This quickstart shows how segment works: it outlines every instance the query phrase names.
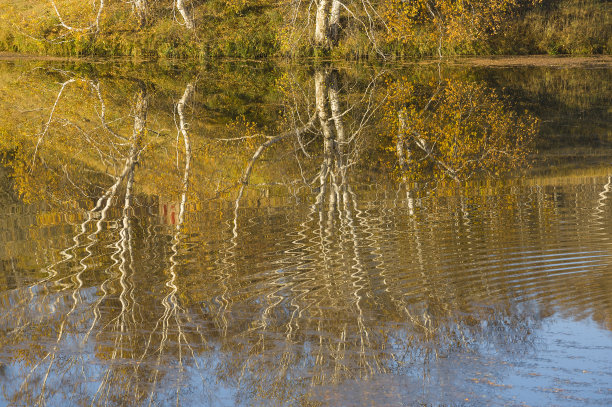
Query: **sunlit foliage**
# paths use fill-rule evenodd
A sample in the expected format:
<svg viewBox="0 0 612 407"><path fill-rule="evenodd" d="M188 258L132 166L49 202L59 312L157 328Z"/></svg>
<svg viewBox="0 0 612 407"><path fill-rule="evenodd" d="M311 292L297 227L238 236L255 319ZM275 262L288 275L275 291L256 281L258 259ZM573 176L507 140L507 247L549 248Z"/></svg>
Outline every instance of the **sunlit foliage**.
<svg viewBox="0 0 612 407"><path fill-rule="evenodd" d="M609 53L611 28L606 22L607 3L603 0L487 0L483 1L465 0L382 0L374 2L363 0L327 0L314 3L264 0L158 1L147 0L121 1L99 0L92 1L62 0L12 0L0 5L0 51L76 56L85 55L110 56L122 55L170 58L185 57L201 59L220 56L261 57L279 55L291 57L324 56L359 58L385 58L395 56L419 56L441 54Z"/></svg>
<svg viewBox="0 0 612 407"><path fill-rule="evenodd" d="M468 43L487 34L495 33L500 27L504 20L513 16L513 12L520 4L526 2L522 0L487 0L483 1L465 0L418 0L414 1L392 0L385 0L383 9L383 13L389 28L388 38L393 41L399 41L405 43L413 43L418 39L437 44L438 52L441 56L442 49L447 43L454 44Z"/></svg>

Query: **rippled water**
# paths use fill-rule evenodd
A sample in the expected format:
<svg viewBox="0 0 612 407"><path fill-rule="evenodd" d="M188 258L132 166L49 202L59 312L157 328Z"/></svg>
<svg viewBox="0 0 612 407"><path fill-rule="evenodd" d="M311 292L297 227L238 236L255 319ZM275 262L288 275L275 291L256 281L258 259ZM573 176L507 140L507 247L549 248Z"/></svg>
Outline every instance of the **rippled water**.
<svg viewBox="0 0 612 407"><path fill-rule="evenodd" d="M378 71L355 72L342 67L338 76L294 68L216 67L193 75L155 71L155 77L133 68L14 63L4 65L3 107L14 119L2 123L4 161L0 216L0 379L2 404L277 405L381 406L426 405L611 405L612 401L612 159L609 124L609 77L598 90L583 86L609 73L609 68L520 68L518 79L503 69L450 68L448 88L506 90L509 110L528 108L543 123L530 153L533 169L517 168L498 176L475 174L457 182L441 179L435 168L419 168L420 174L396 172L394 142L385 141L385 102L393 97L390 83L410 70L395 71L385 85L374 86ZM257 156L260 147L284 131L299 132L319 103L320 87L324 85L330 128L339 144L337 153L329 154L325 126L277 142ZM425 84L424 75L440 75L435 67L409 73ZM344 115L334 114L336 96ZM141 125L144 137L134 141Z"/></svg>

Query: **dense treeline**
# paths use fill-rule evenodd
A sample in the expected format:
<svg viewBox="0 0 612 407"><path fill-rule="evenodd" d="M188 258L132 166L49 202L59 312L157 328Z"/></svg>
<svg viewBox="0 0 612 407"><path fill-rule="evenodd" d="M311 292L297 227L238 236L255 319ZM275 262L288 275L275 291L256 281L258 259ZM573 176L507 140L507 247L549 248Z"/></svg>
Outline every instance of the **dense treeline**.
<svg viewBox="0 0 612 407"><path fill-rule="evenodd" d="M130 2L59 0L2 0L0 7L0 51L68 56L123 56L202 59L210 57L237 57L258 58L274 56L295 57L327 56L343 58L400 58L439 55L496 54L608 54L610 47L609 1L602 0L414 0L409 2L400 0L321 0L310 2L299 2L260 0L173 0L138 0Z"/></svg>

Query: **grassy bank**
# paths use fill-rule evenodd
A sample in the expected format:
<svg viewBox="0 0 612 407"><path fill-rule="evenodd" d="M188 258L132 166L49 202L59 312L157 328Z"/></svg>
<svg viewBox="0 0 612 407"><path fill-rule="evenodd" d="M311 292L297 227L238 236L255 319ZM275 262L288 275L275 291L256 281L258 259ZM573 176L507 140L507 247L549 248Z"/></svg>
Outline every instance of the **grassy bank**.
<svg viewBox="0 0 612 407"><path fill-rule="evenodd" d="M609 54L612 47L612 27L610 23L611 3L607 1L597 0L562 0L558 1L544 0L538 7L524 11L522 18L508 22L502 30L488 41L488 46L492 54L548 54L552 55L565 54L583 55L590 54Z"/></svg>
<svg viewBox="0 0 612 407"><path fill-rule="evenodd" d="M292 27L294 38L300 39L287 47L290 13L282 3L262 1L255 6L248 2L231 0L194 1L190 10L196 29L188 31L171 3L151 2L146 24L141 27L131 9L122 2L109 2L101 15L99 32L95 34L76 31L69 32L58 25L60 21L47 1L13 0L10 4L0 5L0 51L42 55L67 56L97 56L104 57L125 56L155 58L183 58L199 60L218 57L261 58L275 56L311 57L321 55L321 51L314 48L309 28ZM538 5L523 9L518 16L503 24L498 32L476 41L444 44L445 55L540 54L609 54L612 43L610 39L609 2L602 0L545 0ZM333 57L352 59L370 59L378 57L370 40L358 22L346 18L342 21L343 33L338 44L331 53ZM424 31L423 35L406 44L379 41L380 50L397 58L411 58L435 55L437 44L431 33ZM88 2L61 0L63 20L76 28L86 27L94 21L96 12Z"/></svg>
<svg viewBox="0 0 612 407"><path fill-rule="evenodd" d="M172 1L167 5L161 5L157 2L151 4L147 23L141 28L131 9L122 2L111 3L104 8L98 33L68 32L59 26L59 20L48 2L40 2L34 6L30 0L15 0L12 4L0 6L0 51L30 54L62 56L98 56L103 57L126 56L152 58L180 58L201 59L209 57L221 57L260 58L276 54L278 50L273 22L278 21L277 10L271 6L228 10L224 0L215 0L198 5L191 11L195 17L196 29L191 31L186 29L176 11L172 9ZM96 18L91 9L81 14L77 5L65 8L64 20L77 28L87 27Z"/></svg>

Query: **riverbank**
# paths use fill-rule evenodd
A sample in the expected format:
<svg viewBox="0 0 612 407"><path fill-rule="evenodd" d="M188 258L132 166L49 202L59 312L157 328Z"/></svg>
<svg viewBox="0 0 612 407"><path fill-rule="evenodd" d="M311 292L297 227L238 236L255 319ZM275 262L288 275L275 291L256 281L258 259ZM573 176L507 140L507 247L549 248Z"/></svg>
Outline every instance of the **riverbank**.
<svg viewBox="0 0 612 407"><path fill-rule="evenodd" d="M95 16L90 9L82 9L68 1L62 10L65 22L72 30L63 29L51 6L43 2L33 5L30 1L16 0L10 5L0 6L0 51L35 55L74 57L92 56L105 58L122 57L153 59L178 59L204 60L212 58L327 57L350 60L387 58L392 60L420 58L437 55L438 38L426 29L420 31L409 41L399 42L389 40L380 25L370 32L365 32L361 24L348 18L341 19L342 32L338 41L331 49L324 50L313 46L311 28L308 21L291 23L286 5L264 1L255 3L220 0L196 4L191 10L195 29L189 30L170 6L151 5L147 22L141 28L132 10L124 4L110 4L106 6L95 29L90 25ZM601 0L561 0L557 1L543 1L534 6L522 9L517 16L507 19L496 31L472 40L444 40L442 48L444 55L574 55L609 54L611 46L610 36L612 29L606 21L608 3Z"/></svg>

